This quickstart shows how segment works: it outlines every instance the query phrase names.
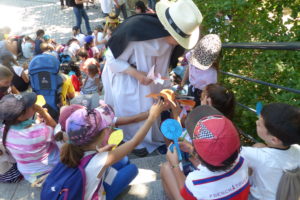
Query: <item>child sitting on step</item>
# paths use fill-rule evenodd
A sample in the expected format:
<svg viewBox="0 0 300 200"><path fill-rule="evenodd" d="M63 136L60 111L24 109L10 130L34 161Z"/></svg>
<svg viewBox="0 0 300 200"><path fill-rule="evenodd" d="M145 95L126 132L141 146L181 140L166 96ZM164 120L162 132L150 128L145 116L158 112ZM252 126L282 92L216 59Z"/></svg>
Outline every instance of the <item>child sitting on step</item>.
<svg viewBox="0 0 300 200"><path fill-rule="evenodd" d="M178 156L175 147L173 154L169 149L166 156L168 161L161 166L161 174L163 186L168 198L177 200L216 199L247 200L249 191L248 174L248 169L243 157L240 154L240 139L237 131L232 122L221 113L211 106L197 106L188 116L185 124L193 144L185 146L193 157L198 160L197 169L185 176L178 160Z"/></svg>
<svg viewBox="0 0 300 200"><path fill-rule="evenodd" d="M56 125L56 123L48 113L41 107L35 104L37 97L36 93L23 93L19 94L9 94L3 97L0 101L0 120L3 120L4 127L3 130L3 144L17 162L17 167L27 181L34 183L39 178L49 173L59 160L59 150L54 140L53 129ZM38 113L45 123L35 124L33 117L35 113Z"/></svg>
<svg viewBox="0 0 300 200"><path fill-rule="evenodd" d="M66 130L68 137L68 142L62 147L61 158L61 162L68 167L78 167L82 159L91 154L95 154L91 159L84 169L86 176L85 194L84 197L85 200L91 199L97 192L97 196L101 199L105 197L109 200L113 199L124 190L137 174L137 169L135 165L129 164L129 162L125 160L120 165L114 181L109 185L103 185L102 181L105 177L105 172L107 168L116 163L129 153L141 142L156 119L160 114L164 108L164 103L160 101L155 105L153 105L150 111L149 116L144 125L140 128L132 139L116 148L112 151L110 151L115 145L108 145L102 148L100 148L101 143L107 143L104 141L105 135L109 134L114 130L111 126L113 122L114 114L111 108L107 105L103 105L97 108L90 110L84 109L77 109L74 113L70 115L66 121ZM51 177L51 173L48 178Z"/></svg>
<svg viewBox="0 0 300 200"><path fill-rule="evenodd" d="M276 193L279 188L279 183L283 173L300 167L300 109L290 105L282 103L271 103L271 104L264 106L256 123L257 135L266 143L264 144L260 143L256 144L252 147L243 147L241 153L253 173L250 177L251 189L250 187L251 199L268 200L272 200L276 199ZM298 185L295 185L296 191L299 191L299 177L298 179ZM288 199L299 199L299 195L295 198L289 195ZM286 193L289 188L285 188ZM286 199L288 198L278 198L281 199ZM283 187L288 187L287 185Z"/></svg>
<svg viewBox="0 0 300 200"><path fill-rule="evenodd" d="M81 93L84 94L90 94L99 93L100 96L102 90L102 86L100 82L99 67L98 69L97 65L92 64L88 66L88 74L86 78L83 83L81 90Z"/></svg>

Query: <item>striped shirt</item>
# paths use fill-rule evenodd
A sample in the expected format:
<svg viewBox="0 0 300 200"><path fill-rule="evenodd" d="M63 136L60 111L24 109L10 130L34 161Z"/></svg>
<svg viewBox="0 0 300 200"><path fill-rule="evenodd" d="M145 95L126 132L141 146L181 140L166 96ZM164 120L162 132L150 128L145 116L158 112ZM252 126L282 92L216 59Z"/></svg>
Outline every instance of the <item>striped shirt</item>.
<svg viewBox="0 0 300 200"><path fill-rule="evenodd" d="M239 157L234 166L230 170L213 172L209 170L205 167L200 165L198 166L198 170L189 173L186 179L184 188L180 191L182 196L185 200L201 200L205 199L206 200L210 199L219 200L248 200L249 189L250 187L248 181L248 169L242 157Z"/></svg>
<svg viewBox="0 0 300 200"><path fill-rule="evenodd" d="M12 126L9 131L7 135L6 147L10 152L17 162L18 169L23 175L25 179L32 183L41 175L45 174L51 171L54 166L58 163L59 159L59 150L55 142L52 128L43 123L39 124L35 124L27 128L21 129L17 129Z"/></svg>

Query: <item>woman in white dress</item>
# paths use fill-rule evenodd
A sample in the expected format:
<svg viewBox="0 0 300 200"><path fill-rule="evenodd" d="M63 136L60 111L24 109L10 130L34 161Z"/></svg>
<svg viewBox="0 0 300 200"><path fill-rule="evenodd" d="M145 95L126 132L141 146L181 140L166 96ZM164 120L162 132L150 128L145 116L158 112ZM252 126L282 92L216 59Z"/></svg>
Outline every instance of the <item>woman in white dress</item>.
<svg viewBox="0 0 300 200"><path fill-rule="evenodd" d="M171 87L169 81L165 81L163 85L153 83L151 79L146 77L152 66L155 66L155 73L159 73L163 76L168 76L168 68L171 62L175 60L182 52L178 45L189 49L195 46L199 37L199 26L202 20L202 15L194 3L189 0L180 0L175 3L161 2L157 3L157 15L143 14L133 16L124 21L113 34L108 43L108 50L106 56L107 61L102 75L102 79L105 92L105 102L113 106L117 116L131 116L148 110L153 103L153 99L144 97L151 93L157 93L162 89ZM143 141L137 148L147 150L145 154L139 154L144 156L153 151L162 144L163 138L159 130L158 121L152 127ZM119 127L124 130L124 140L126 141L130 139L143 122L140 122ZM186 8L187 16L182 16L181 8Z"/></svg>

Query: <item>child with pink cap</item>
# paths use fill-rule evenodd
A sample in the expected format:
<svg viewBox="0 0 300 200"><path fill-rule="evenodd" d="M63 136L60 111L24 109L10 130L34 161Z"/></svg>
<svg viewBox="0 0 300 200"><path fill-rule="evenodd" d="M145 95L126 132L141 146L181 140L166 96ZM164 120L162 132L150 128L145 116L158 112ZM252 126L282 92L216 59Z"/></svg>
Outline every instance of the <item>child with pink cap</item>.
<svg viewBox="0 0 300 200"><path fill-rule="evenodd" d="M129 161L124 160L120 163L119 161L129 153L141 142L156 119L165 107L163 102L159 101L158 103L152 106L149 113L149 117L131 140L121 145L112 151L113 145L102 146L103 143L107 143L107 137L112 131L114 113L110 106L103 104L94 109L78 108L67 118L65 125L65 129L68 136L68 140L66 144L64 144L61 150L61 162L65 165L72 168L78 167L82 159L88 155L95 154L84 169L86 176L85 192L84 199L92 199L96 192L99 198L113 199L124 190L137 174L137 169L135 165L129 163ZM108 184L102 181L105 177L106 173L106 169L115 164L118 163L118 166L114 166L118 171L113 180L110 184Z"/></svg>

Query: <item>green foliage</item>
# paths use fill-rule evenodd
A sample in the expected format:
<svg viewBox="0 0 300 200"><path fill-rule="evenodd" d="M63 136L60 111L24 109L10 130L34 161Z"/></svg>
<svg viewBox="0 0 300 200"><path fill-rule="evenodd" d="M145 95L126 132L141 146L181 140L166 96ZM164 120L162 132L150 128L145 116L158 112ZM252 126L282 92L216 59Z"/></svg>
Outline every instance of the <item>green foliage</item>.
<svg viewBox="0 0 300 200"><path fill-rule="evenodd" d="M219 34L223 42L291 42L300 41L300 0L294 0L214 0L208 1L198 0L194 0L198 6L204 18L202 24L202 34L207 34L211 28L212 32ZM231 49L223 49L221 64L221 70L276 84L300 90L300 51L251 50ZM261 101L265 104L273 102L283 102L295 105L300 106L300 95L243 80L225 75L220 74L220 81L233 90L239 103L255 108L256 102ZM237 115L235 121L244 131L256 137L255 124L256 115L242 108L237 107ZM230 22L226 21L224 15L231 15L232 19Z"/></svg>

